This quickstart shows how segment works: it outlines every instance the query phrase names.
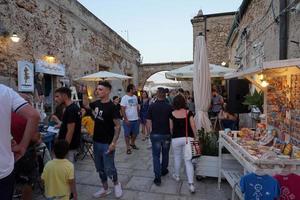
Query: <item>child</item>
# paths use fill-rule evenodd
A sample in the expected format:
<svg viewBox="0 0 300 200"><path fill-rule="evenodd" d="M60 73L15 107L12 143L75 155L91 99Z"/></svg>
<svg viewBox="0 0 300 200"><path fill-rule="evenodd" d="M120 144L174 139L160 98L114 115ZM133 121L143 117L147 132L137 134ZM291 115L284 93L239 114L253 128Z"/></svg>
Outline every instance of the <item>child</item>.
<svg viewBox="0 0 300 200"><path fill-rule="evenodd" d="M77 200L77 196L76 187L74 179L74 167L72 163L65 158L68 152L69 145L68 145L67 141L63 140L57 140L54 145L54 153L56 158L52 160L47 163L42 174L42 180L44 181L45 189L45 196L50 200L56 199L65 200L69 200L71 192L72 192L74 200Z"/></svg>

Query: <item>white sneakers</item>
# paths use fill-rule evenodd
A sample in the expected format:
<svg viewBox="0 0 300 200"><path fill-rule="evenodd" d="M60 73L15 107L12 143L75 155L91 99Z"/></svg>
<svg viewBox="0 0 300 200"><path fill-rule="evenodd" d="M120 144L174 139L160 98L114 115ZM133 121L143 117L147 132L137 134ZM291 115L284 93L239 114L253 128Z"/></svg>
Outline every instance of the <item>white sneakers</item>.
<svg viewBox="0 0 300 200"><path fill-rule="evenodd" d="M108 189L106 190L103 188L101 188L98 192L94 193L93 196L95 198L99 198L104 197L110 194L111 192L112 191ZM114 190L115 196L116 198L120 198L121 197L123 193L120 181L117 185L114 185Z"/></svg>
<svg viewBox="0 0 300 200"><path fill-rule="evenodd" d="M189 184L189 190L191 193L195 193L195 189L194 184Z"/></svg>
<svg viewBox="0 0 300 200"><path fill-rule="evenodd" d="M102 188L100 190L93 194L94 199L95 198L99 198L104 197L110 194L111 192L109 189L105 190L106 189Z"/></svg>
<svg viewBox="0 0 300 200"><path fill-rule="evenodd" d="M172 177L175 181L179 182L180 181L180 177L175 174L173 174Z"/></svg>
<svg viewBox="0 0 300 200"><path fill-rule="evenodd" d="M114 190L115 196L116 198L120 198L121 197L123 193L120 181L117 185L114 185Z"/></svg>

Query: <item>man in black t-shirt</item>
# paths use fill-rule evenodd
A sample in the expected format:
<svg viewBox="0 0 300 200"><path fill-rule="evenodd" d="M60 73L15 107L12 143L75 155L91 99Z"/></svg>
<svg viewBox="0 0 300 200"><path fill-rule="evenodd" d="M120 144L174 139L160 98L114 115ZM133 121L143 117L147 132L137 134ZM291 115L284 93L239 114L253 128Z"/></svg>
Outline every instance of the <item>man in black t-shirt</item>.
<svg viewBox="0 0 300 200"><path fill-rule="evenodd" d="M58 138L60 139L64 139L68 142L70 146L69 145L70 150L68 154L67 159L74 163L74 159L78 149L80 145L81 127L81 118L80 109L71 99L71 91L69 88L65 87L60 87L62 88L58 88L55 92L55 100L58 105L64 104L65 108L62 118L62 123L60 129Z"/></svg>
<svg viewBox="0 0 300 200"><path fill-rule="evenodd" d="M150 135L152 146L153 167L155 176L154 182L158 187L161 183L161 176L168 174L169 152L171 140L171 136L169 123L169 119L171 115L172 109L170 105L166 100L166 92L164 88L158 88L157 95L157 99L155 103L151 104L148 111L147 120L147 128ZM162 155L162 159L160 159L161 153Z"/></svg>
<svg viewBox="0 0 300 200"><path fill-rule="evenodd" d="M115 104L111 101L109 97L112 87L110 83L106 81L98 83L100 84L97 87L96 92L100 100L93 102L88 105L86 94L84 97L84 104L87 108L89 106L93 111L95 119L95 124L93 138L94 143L93 147L95 159L95 165L100 177L103 186L104 187L92 195L96 198L104 197L110 193L107 181L108 177L110 177L114 184L114 188L115 196L119 199L122 195L122 190L120 182L119 182L114 160L116 144L119 137L120 131L120 121L119 112Z"/></svg>

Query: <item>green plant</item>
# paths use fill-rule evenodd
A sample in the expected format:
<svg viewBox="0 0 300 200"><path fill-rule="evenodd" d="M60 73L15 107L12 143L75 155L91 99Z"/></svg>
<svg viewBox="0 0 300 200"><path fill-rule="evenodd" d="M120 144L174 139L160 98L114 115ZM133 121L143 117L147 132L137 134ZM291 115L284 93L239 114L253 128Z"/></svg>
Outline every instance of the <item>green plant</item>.
<svg viewBox="0 0 300 200"><path fill-rule="evenodd" d="M244 105L248 105L249 107L254 106L258 107L262 112L262 109L264 101L263 93L262 91L258 92L257 91L256 89L253 94L249 94L244 97L245 99L245 101L243 103Z"/></svg>
<svg viewBox="0 0 300 200"><path fill-rule="evenodd" d="M202 155L211 156L218 156L218 133L213 131L209 132L205 132L204 129L200 129L202 130L198 130L198 135L200 143L201 141L202 149Z"/></svg>

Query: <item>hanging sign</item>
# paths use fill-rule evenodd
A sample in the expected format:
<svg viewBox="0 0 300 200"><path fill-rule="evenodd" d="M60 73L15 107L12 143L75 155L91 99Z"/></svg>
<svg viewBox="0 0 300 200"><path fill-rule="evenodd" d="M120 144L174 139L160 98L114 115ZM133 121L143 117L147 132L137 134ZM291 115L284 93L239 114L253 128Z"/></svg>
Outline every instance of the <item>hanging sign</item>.
<svg viewBox="0 0 300 200"><path fill-rule="evenodd" d="M26 61L19 61L17 62L18 66L18 91L23 92L34 92L34 64Z"/></svg>
<svg viewBox="0 0 300 200"><path fill-rule="evenodd" d="M61 76L65 76L65 65L56 63L49 63L45 61L41 60L37 60L35 64L35 71L38 72L48 74Z"/></svg>

